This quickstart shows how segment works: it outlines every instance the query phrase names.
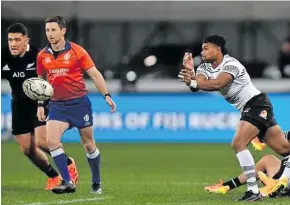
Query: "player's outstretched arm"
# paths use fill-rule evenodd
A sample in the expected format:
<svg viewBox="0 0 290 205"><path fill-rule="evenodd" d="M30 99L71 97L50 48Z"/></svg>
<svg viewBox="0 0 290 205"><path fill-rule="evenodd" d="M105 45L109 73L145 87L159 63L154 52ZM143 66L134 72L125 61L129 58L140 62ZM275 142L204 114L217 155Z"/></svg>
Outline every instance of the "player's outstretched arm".
<svg viewBox="0 0 290 205"><path fill-rule="evenodd" d="M97 89L102 93L105 98L106 101L111 108L113 113L114 112L116 111L116 105L113 100L112 100L110 96L107 88L106 83L102 75L99 71L95 66L94 66L85 71L87 72L87 73L93 81Z"/></svg>
<svg viewBox="0 0 290 205"><path fill-rule="evenodd" d="M191 87L193 87L197 88L201 90L208 91L216 91L226 86L232 82L233 80L233 78L231 74L223 72L221 72L216 79L208 80L207 80L196 78L195 79L191 81Z"/></svg>

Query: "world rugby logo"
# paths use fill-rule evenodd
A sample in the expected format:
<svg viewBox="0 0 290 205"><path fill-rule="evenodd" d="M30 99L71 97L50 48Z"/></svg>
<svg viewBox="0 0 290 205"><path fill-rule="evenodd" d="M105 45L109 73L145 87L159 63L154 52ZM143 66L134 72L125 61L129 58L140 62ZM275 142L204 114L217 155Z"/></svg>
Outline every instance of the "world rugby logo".
<svg viewBox="0 0 290 205"><path fill-rule="evenodd" d="M86 114L83 119L87 122L89 121L89 116L90 115Z"/></svg>
<svg viewBox="0 0 290 205"><path fill-rule="evenodd" d="M90 124L89 120L89 116L90 115L86 114L83 119L84 119L85 123L85 126L91 125Z"/></svg>
<svg viewBox="0 0 290 205"><path fill-rule="evenodd" d="M68 53L64 55L64 60L69 60L70 56L70 54Z"/></svg>

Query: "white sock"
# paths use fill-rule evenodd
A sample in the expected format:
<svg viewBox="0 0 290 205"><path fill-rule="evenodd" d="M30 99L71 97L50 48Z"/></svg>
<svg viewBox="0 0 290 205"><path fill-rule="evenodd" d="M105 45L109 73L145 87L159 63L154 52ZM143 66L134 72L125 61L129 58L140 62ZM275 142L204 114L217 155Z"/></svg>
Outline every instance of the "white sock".
<svg viewBox="0 0 290 205"><path fill-rule="evenodd" d="M249 150L244 150L236 154L237 157L247 179L247 191L252 191L256 194L260 192L259 191L257 184L255 173L255 163L253 158Z"/></svg>
<svg viewBox="0 0 290 205"><path fill-rule="evenodd" d="M286 163L285 168L280 178L281 179L286 177L286 178L290 179L290 156L289 154L288 159L285 163Z"/></svg>

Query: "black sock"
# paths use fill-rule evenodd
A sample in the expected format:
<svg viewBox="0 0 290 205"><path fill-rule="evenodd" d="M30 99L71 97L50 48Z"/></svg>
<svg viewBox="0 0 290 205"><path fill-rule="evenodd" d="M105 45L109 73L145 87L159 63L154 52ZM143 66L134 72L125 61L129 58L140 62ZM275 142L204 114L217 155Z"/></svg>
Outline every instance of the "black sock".
<svg viewBox="0 0 290 205"><path fill-rule="evenodd" d="M72 164L72 160L66 155L67 159L67 164L68 166Z"/></svg>
<svg viewBox="0 0 290 205"><path fill-rule="evenodd" d="M237 177L235 178L230 180L224 183L223 182L223 186L229 186L230 188L230 190L238 187L242 185L240 182L239 178Z"/></svg>
<svg viewBox="0 0 290 205"><path fill-rule="evenodd" d="M51 156L50 151L48 148L39 147L42 151Z"/></svg>
<svg viewBox="0 0 290 205"><path fill-rule="evenodd" d="M59 176L59 173L53 168L51 164L49 164L49 165L45 171L44 171L46 175L50 178L53 178Z"/></svg>

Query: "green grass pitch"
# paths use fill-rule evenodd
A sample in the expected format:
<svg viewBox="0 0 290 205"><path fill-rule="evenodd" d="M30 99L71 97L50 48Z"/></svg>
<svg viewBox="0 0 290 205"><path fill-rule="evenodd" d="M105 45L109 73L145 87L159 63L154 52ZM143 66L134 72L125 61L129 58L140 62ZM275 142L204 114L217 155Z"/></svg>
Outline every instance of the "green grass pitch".
<svg viewBox="0 0 290 205"><path fill-rule="evenodd" d="M219 178L228 179L233 177L240 173L240 168L234 153L229 144L100 144L99 149L101 150L102 162L102 171L103 195L97 196L90 193L90 174L84 151L80 144L64 144L67 153L75 158L78 168L80 176L76 194L62 195L55 195L50 192L43 189L46 181L46 177L42 173L32 166L30 162L22 155L17 145L13 143L2 143L2 204L9 205L15 204L30 205L78 204L123 205L201 205L248 204L233 201L237 198L244 192L246 187L242 187L235 190L226 195L218 195L205 193L203 189L204 185L215 183ZM290 204L290 198L276 199L269 199L267 198L257 204ZM263 154L272 153L268 149L260 154L251 150L254 155L256 162Z"/></svg>

